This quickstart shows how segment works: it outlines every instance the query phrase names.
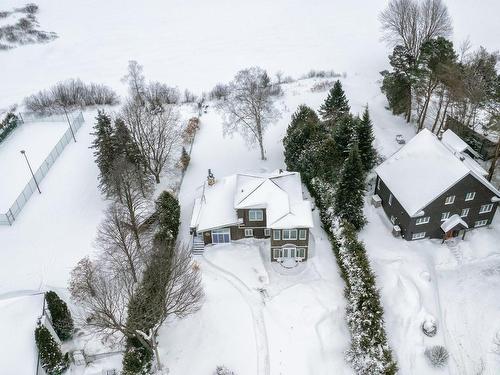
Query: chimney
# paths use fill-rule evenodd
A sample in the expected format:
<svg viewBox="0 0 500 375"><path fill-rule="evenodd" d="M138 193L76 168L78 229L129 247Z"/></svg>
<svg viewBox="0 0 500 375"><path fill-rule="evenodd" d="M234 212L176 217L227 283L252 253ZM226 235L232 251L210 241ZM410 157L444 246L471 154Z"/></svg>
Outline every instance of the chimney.
<svg viewBox="0 0 500 375"><path fill-rule="evenodd" d="M211 170L212 169L208 169L208 173L207 180L209 186L211 186L215 184L215 178Z"/></svg>

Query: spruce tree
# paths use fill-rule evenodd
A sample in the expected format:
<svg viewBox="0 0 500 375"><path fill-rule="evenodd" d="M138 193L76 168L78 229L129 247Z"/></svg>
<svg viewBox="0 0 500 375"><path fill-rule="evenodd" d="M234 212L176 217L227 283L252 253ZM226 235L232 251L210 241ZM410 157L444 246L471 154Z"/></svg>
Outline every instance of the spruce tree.
<svg viewBox="0 0 500 375"><path fill-rule="evenodd" d="M319 129L318 125L319 119L314 110L305 105L300 105L296 111L292 116L291 121L287 129L286 135L283 141L284 148L285 162L289 170L294 171L302 171L301 165L300 161L304 152L309 152L310 150L309 144L315 136Z"/></svg>
<svg viewBox="0 0 500 375"><path fill-rule="evenodd" d="M342 161L347 157L349 153L350 147L356 140L357 135L355 131L355 126L356 120L352 116L348 115L340 118L333 132L333 139L335 143L337 155Z"/></svg>
<svg viewBox="0 0 500 375"><path fill-rule="evenodd" d="M324 103L320 107L319 112L323 120L328 121L335 123L342 117L348 114L350 110L349 104L345 94L343 90L341 82L338 79L330 90L326 99Z"/></svg>
<svg viewBox="0 0 500 375"><path fill-rule="evenodd" d="M113 141L113 129L111 119L104 111L99 110L96 119L97 121L94 127L94 132L91 134L95 137L90 148L94 148L94 153L95 161L100 171L99 178L99 188L108 198L111 194L112 181L111 183L115 153Z"/></svg>
<svg viewBox="0 0 500 375"><path fill-rule="evenodd" d="M112 137L113 141L113 144L116 154L124 157L130 163L134 165L139 169L142 167L142 160L140 151L133 139L131 135L129 130L122 119L119 118L115 120L114 132Z"/></svg>
<svg viewBox="0 0 500 375"><path fill-rule="evenodd" d="M351 146L348 157L345 161L340 173L339 180L337 184L335 193L334 212L339 218L351 223L358 230L362 228L365 223L365 219L363 215L364 170L359 154L357 142Z"/></svg>
<svg viewBox="0 0 500 375"><path fill-rule="evenodd" d="M48 375L59 375L64 372L68 365L67 357L64 357L59 346L52 336L48 329L40 323L35 330L35 340L39 354L42 368L46 371Z"/></svg>
<svg viewBox="0 0 500 375"><path fill-rule="evenodd" d="M374 138L372 125L371 120L369 115L368 106L366 106L361 119L357 123L356 129L358 145L360 156L363 166L364 171L367 172L371 170L375 165L377 153L373 145Z"/></svg>
<svg viewBox="0 0 500 375"><path fill-rule="evenodd" d="M163 241L175 239L177 238L180 222L180 207L177 198L167 191L163 191L155 202L156 206L156 213L158 221L158 230L156 236L156 238Z"/></svg>
<svg viewBox="0 0 500 375"><path fill-rule="evenodd" d="M55 331L58 336L62 341L70 339L72 335L74 326L72 317L66 303L53 291L50 291L45 294L45 298L47 302L47 306L52 320L53 327Z"/></svg>

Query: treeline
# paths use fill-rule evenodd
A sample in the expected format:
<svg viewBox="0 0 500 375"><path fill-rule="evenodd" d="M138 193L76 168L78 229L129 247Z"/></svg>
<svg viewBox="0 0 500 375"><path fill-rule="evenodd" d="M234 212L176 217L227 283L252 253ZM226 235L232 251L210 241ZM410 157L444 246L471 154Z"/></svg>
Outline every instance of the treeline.
<svg viewBox="0 0 500 375"><path fill-rule="evenodd" d="M382 90L386 95L391 109L396 115L403 114L408 122L415 117L419 131L429 118L430 108L434 107L434 119L432 123L432 131L440 131L447 115L450 115L472 129L480 128L486 129L498 123L500 104L500 77L496 69L496 65L499 59L498 51L489 52L483 47L471 52L469 41L464 42L457 51L449 39L452 31L452 25L446 5L440 0L426 0L421 2L414 0L392 0L380 16L385 38L394 48L393 53L388 57L392 69L381 73L383 77Z"/></svg>
<svg viewBox="0 0 500 375"><path fill-rule="evenodd" d="M351 114L348 102L340 82L337 81L319 111L321 118L309 107L301 105L293 115L283 142L285 150L285 160L288 170L298 170L320 210L322 223L330 238L333 250L346 285L345 294L347 301L346 317L351 336L351 346L347 354L347 359L357 373L365 375L392 374L397 373L397 366L387 341L384 325L383 312L374 274L369 263L364 245L357 238L357 230L361 229L366 223L363 212L365 181L366 174L374 167L377 155L373 145L374 137L368 107L360 118Z"/></svg>
<svg viewBox="0 0 500 375"><path fill-rule="evenodd" d="M158 348L158 331L167 318L173 317L182 318L198 310L201 306L203 295L199 270L194 264L188 247L178 243L177 238L180 216L180 208L177 199L172 193L164 191L155 200L154 189L166 168L174 166L174 158L182 135L177 113L163 87L155 83L146 84L141 67L135 62L131 62L126 80L129 86L129 95L119 113L113 119L103 111L99 111L94 128L94 140L92 146L99 171L99 188L105 197L112 200L99 227L95 244L99 251L93 259L87 257L81 260L72 272L69 289L73 298L85 311L81 324L106 339L117 338L124 341L123 373L130 375L161 371L162 365Z"/></svg>

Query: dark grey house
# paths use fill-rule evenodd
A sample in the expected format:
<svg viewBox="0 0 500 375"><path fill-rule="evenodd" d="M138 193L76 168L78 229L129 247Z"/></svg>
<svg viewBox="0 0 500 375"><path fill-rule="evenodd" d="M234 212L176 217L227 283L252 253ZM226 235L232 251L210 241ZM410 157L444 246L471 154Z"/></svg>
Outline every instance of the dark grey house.
<svg viewBox="0 0 500 375"><path fill-rule="evenodd" d="M484 178L487 173L466 151L467 145L448 129L440 139L425 128L397 152L376 168L377 178L375 190L374 201L381 205L393 225L394 233L399 234L408 241L425 238L441 238L445 239L462 235L468 230L489 225L493 218L500 199L500 191Z"/></svg>
<svg viewBox="0 0 500 375"><path fill-rule="evenodd" d="M295 172L280 171L271 173L259 174L238 174L226 177L218 181L206 182L202 188L201 196L195 200L190 226L195 245L201 246L224 243L247 238L269 239L270 249L270 260L287 264L291 264L307 260L309 253L309 230L313 225L310 202L303 199L300 174Z"/></svg>

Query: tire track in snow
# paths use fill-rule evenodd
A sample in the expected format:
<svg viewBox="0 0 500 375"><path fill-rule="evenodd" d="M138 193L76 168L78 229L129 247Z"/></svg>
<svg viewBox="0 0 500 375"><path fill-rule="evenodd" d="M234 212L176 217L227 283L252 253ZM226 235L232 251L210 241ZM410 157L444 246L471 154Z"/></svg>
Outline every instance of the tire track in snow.
<svg viewBox="0 0 500 375"><path fill-rule="evenodd" d="M262 310L262 301L260 295L256 295L256 291L251 290L243 281L233 274L216 265L203 256L201 259L207 270L212 273L223 278L235 288L241 295L248 306L251 312L253 320L255 339L256 343L257 363L257 375L270 375L270 363L267 333L265 325L264 316Z"/></svg>

